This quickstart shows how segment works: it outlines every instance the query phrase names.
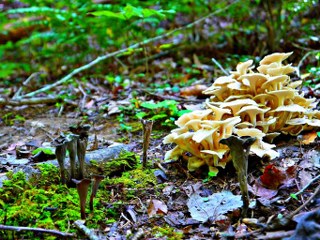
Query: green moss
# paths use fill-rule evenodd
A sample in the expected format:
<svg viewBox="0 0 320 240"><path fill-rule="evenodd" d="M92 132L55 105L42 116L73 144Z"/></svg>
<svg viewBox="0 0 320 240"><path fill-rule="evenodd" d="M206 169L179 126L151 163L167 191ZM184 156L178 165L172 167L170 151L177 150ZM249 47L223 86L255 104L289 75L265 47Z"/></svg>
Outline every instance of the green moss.
<svg viewBox="0 0 320 240"><path fill-rule="evenodd" d="M43 164L38 166L42 173L41 177L33 177L28 182L25 178L25 174L21 172L8 174L8 180L4 181L3 186L0 190L0 220L1 224L18 226L37 227L74 232L78 230L69 227L73 221L80 219L80 211L78 194L76 188L69 188L59 183L59 171L55 166L47 164ZM110 214L107 208L100 203L101 195L98 195L95 201L95 210L91 213L87 208L88 215L86 225L90 228L98 228L105 219L110 217L113 218L115 214ZM24 238L31 239L37 239L33 232L14 233L16 239L20 239ZM5 239L10 236L2 236L0 232L1 239ZM45 235L46 239L49 239L48 235ZM56 239L54 237L50 239Z"/></svg>
<svg viewBox="0 0 320 240"><path fill-rule="evenodd" d="M178 230L167 225L162 227L158 226L153 227L152 232L153 236L156 238L164 238L168 240L178 240L183 239L183 233L180 231L176 231Z"/></svg>
<svg viewBox="0 0 320 240"><path fill-rule="evenodd" d="M109 178L105 180L105 184L109 184L111 185L120 183L124 185L125 188L133 188L138 189L150 187L156 185L156 178L153 174L154 170L146 169L142 169L142 166L140 166L136 169L125 172L123 172L121 177L115 178Z"/></svg>
<svg viewBox="0 0 320 240"><path fill-rule="evenodd" d="M121 151L121 152L118 158L106 161L107 162L99 162L92 160L91 161L92 167L90 167L89 171L93 173L95 173L107 176L112 176L125 171L133 169L138 163L139 161L139 156L136 154L132 152L126 151ZM98 172L96 172L97 170L98 168Z"/></svg>

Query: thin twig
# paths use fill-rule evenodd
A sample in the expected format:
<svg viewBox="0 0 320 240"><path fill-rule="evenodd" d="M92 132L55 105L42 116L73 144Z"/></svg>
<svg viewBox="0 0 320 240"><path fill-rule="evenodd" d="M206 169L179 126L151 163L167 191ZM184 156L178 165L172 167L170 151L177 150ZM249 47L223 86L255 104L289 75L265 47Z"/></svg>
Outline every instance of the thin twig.
<svg viewBox="0 0 320 240"><path fill-rule="evenodd" d="M162 35L142 41L143 42L136 43L126 48L110 53L97 57L96 59L80 67L75 69L67 75L61 79L54 83L50 85L48 85L35 91L29 93L22 96L20 96L20 98L25 97L32 97L39 93L41 93L49 90L64 83L75 75L85 70L90 68L100 62L111 57L117 56L130 50L138 48L159 40L170 36L177 32L190 28L204 21L208 18L223 12L240 1L238 0L237 0L223 8L218 9L218 10L211 13L185 26L177 28Z"/></svg>
<svg viewBox="0 0 320 240"><path fill-rule="evenodd" d="M320 184L316 189L315 191L306 202L299 207L294 211L287 216L286 217L286 218L291 219L310 203L320 192Z"/></svg>
<svg viewBox="0 0 320 240"><path fill-rule="evenodd" d="M35 77L44 72L34 72L36 73L32 73L22 84L24 86L25 86ZM23 88L22 85L14 95L12 99L14 100L19 97Z"/></svg>
<svg viewBox="0 0 320 240"><path fill-rule="evenodd" d="M311 184L319 179L320 179L320 175L318 175L318 176L314 178L300 190L293 195L298 195L304 192ZM286 200L285 198L285 202L287 202L293 197L289 196Z"/></svg>
<svg viewBox="0 0 320 240"><path fill-rule="evenodd" d="M319 53L320 51L320 50L314 50L307 52L301 59L299 62L297 67L296 68L296 72L298 77L300 78L301 76L300 72L300 68L307 57L309 57L309 55Z"/></svg>
<svg viewBox="0 0 320 240"><path fill-rule="evenodd" d="M221 70L224 74L228 76L229 74L230 76L230 73L222 67L222 65L214 58L212 58L212 60Z"/></svg>
<svg viewBox="0 0 320 240"><path fill-rule="evenodd" d="M73 233L69 233L61 232L56 230L52 230L41 228L34 228L26 227L16 226L12 226L0 225L0 230L19 231L17 232L24 231L29 231L41 233L45 233L48 234L65 238L70 237L75 237L75 234Z"/></svg>

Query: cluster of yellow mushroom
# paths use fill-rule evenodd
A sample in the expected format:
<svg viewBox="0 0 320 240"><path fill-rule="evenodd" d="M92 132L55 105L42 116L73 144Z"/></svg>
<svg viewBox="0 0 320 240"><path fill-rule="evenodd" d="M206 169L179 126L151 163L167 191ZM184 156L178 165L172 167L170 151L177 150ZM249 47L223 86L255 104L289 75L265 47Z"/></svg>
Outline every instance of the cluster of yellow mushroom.
<svg viewBox="0 0 320 240"><path fill-rule="evenodd" d="M276 146L264 141L270 141L281 133L295 135L304 130L308 130L314 127L320 127L320 112L313 109L315 105L315 99L307 99L296 89L301 85L301 81L290 82L289 74L296 70L290 64L285 66L282 62L293 53L275 53L264 57L260 62L260 65L255 73L252 59L238 64L235 71L228 76L223 76L216 79L211 87L207 88L204 93L211 96L205 102L205 109L184 114L175 122L178 127L165 137L163 143L176 143L175 148L165 154L165 159L174 159L181 156L188 161L188 170L193 171L204 165L208 165L210 171L218 171L216 167L224 167L229 160L229 148L225 145L218 143L222 138L226 138L232 135L256 137L256 141L251 148L251 152L260 157L268 156L272 159L277 157L278 153L272 149Z"/></svg>

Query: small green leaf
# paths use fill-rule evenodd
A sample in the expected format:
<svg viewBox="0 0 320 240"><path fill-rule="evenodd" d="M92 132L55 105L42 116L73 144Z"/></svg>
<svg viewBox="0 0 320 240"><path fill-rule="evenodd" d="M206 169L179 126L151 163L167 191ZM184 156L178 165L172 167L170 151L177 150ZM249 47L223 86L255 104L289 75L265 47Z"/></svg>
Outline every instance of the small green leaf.
<svg viewBox="0 0 320 240"><path fill-rule="evenodd" d="M160 45L159 48L162 49L169 49L173 47L175 45L172 43L167 43Z"/></svg>
<svg viewBox="0 0 320 240"><path fill-rule="evenodd" d="M124 7L123 13L126 18L127 19L131 19L133 17L138 17L143 18L142 10L138 8L132 6L128 4L125 8Z"/></svg>
<svg viewBox="0 0 320 240"><path fill-rule="evenodd" d="M139 119L141 119L147 115L147 113L143 112L139 112L134 115Z"/></svg>
<svg viewBox="0 0 320 240"><path fill-rule="evenodd" d="M216 177L217 176L217 172L209 171L208 174L209 177Z"/></svg>
<svg viewBox="0 0 320 240"><path fill-rule="evenodd" d="M154 115L154 116L149 119L151 120L157 120L162 119L168 117L168 115L163 113L164 114L160 114Z"/></svg>
<svg viewBox="0 0 320 240"><path fill-rule="evenodd" d="M122 123L120 123L120 126L121 130L127 131L131 131L132 129L132 127L124 124Z"/></svg>
<svg viewBox="0 0 320 240"><path fill-rule="evenodd" d="M317 131L317 136L320 137L320 130L318 133Z"/></svg>
<svg viewBox="0 0 320 240"><path fill-rule="evenodd" d="M103 16L107 17L116 18L123 20L126 20L126 17L122 14L124 13L116 13L111 11L105 10L101 11L98 11L89 13L95 16Z"/></svg>
<svg viewBox="0 0 320 240"><path fill-rule="evenodd" d="M142 107L149 109L155 109L159 108L157 104L156 103L148 102L144 102L141 104L141 108Z"/></svg>
<svg viewBox="0 0 320 240"><path fill-rule="evenodd" d="M144 9L143 8L142 13L145 18L152 16L156 16L160 18L160 19L164 19L166 16L158 11L153 9Z"/></svg>
<svg viewBox="0 0 320 240"><path fill-rule="evenodd" d="M187 110L182 110L178 111L177 115L180 117L181 116L186 113L192 112L192 110L189 110L185 109Z"/></svg>
<svg viewBox="0 0 320 240"><path fill-rule="evenodd" d="M32 154L35 155L42 151L43 152L46 154L50 155L54 155L55 153L54 154L54 149L52 148L40 148L42 147L38 148L32 151Z"/></svg>
<svg viewBox="0 0 320 240"><path fill-rule="evenodd" d="M290 196L292 199L298 200L297 195L293 193L291 193Z"/></svg>

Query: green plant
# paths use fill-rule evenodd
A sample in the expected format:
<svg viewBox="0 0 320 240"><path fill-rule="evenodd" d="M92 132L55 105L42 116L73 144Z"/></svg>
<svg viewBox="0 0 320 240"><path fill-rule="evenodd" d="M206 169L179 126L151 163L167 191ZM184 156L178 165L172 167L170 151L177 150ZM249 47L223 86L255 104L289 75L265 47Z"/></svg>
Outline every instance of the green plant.
<svg viewBox="0 0 320 240"><path fill-rule="evenodd" d="M174 100L162 100L164 101L157 102L157 103L149 101L150 102L143 102L140 104L140 108L136 110L135 116L139 119L146 118L156 121L162 121L160 125L165 126L172 127L175 120L182 115L187 112L191 112L188 110L179 110L178 108L178 104L179 103Z"/></svg>
<svg viewBox="0 0 320 240"><path fill-rule="evenodd" d="M208 182L217 176L217 172L212 171L208 171L208 175L203 181L204 183Z"/></svg>
<svg viewBox="0 0 320 240"><path fill-rule="evenodd" d="M10 126L14 125L16 123L24 123L26 119L22 116L18 114L16 115L15 115L11 112L4 114L2 118L5 125Z"/></svg>

